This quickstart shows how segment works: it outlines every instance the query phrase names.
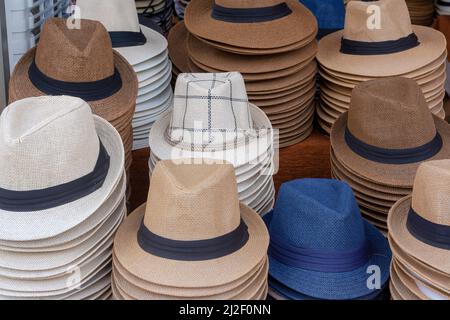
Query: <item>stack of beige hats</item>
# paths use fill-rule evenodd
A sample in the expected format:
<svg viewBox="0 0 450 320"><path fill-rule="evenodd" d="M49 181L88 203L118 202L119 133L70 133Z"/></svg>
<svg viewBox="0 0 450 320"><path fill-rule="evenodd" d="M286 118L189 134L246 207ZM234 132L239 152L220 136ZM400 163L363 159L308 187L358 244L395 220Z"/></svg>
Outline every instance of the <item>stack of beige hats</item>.
<svg viewBox="0 0 450 320"><path fill-rule="evenodd" d="M150 173L154 170L156 163L161 160L192 158L225 160L235 165L240 201L247 205L259 213L264 214L272 209L275 199L275 191L273 177L276 168L272 127L270 121L262 110L248 102L244 81L238 72L223 73L182 74L178 77L175 92L173 111L158 119L152 129L149 137L151 153L149 163Z"/></svg>
<svg viewBox="0 0 450 320"><path fill-rule="evenodd" d="M280 147L288 146L304 140L312 131L315 104L314 100L315 92L316 66L315 57L317 50L316 36L318 29L317 22L311 12L296 0L261 0L257 1L241 0L193 0L188 5L185 12L184 22L174 28L169 37L169 54L176 67L176 72L209 72L213 73L235 71L241 72L245 80L250 101L259 107L267 114L275 129L279 129Z"/></svg>
<svg viewBox="0 0 450 320"><path fill-rule="evenodd" d="M2 166L0 173L0 299L106 299L110 294L110 282L113 238L116 230L126 214L125 193L124 151L120 135L108 122L101 118L93 115L88 104L79 98L64 96L51 97L43 96L16 101L5 109L0 118L0 159Z"/></svg>
<svg viewBox="0 0 450 320"><path fill-rule="evenodd" d="M138 17L134 0L78 0L77 5L80 9L81 18L99 20L107 29L111 37L113 46L133 67L138 77L138 94L136 104L136 109L133 119L133 149L139 149L148 147L148 134L152 125L156 119L171 106L172 90L170 84L171 79L172 65L168 58L167 43L166 39L157 32L145 26L139 24Z"/></svg>
<svg viewBox="0 0 450 320"><path fill-rule="evenodd" d="M269 243L269 235L264 223L257 213L239 201L237 195L237 185L233 167L229 164L215 164L210 159L209 164L186 164L168 161L159 162L154 171L149 192L148 202L139 208L127 218L119 229L114 241L112 290L115 299L147 299L158 300L165 299L210 300L214 299L227 300L265 300L268 288L268 264L267 251ZM193 161L185 159L186 163Z"/></svg>
<svg viewBox="0 0 450 320"><path fill-rule="evenodd" d="M43 28L38 45L25 54L16 66L10 80L9 93L10 102L29 97L47 95L67 95L81 98L89 103L94 113L109 121L117 130L120 134L125 148L125 164L126 170L130 170L132 159L132 145L133 141L132 120L134 114L138 87L136 76L131 65L118 53L113 50L109 34L101 23L90 20L79 20L79 26L73 25L68 21L57 18L47 20Z"/></svg>
<svg viewBox="0 0 450 320"><path fill-rule="evenodd" d="M419 86L411 79L397 77L368 81L357 86L353 91L349 111L340 116L333 126L331 133L331 159L332 173L335 178L346 181L352 188L365 218L374 224L383 232L387 233L387 216L390 209L399 199L411 193L415 175L418 167L423 161L450 158L450 125L438 117L431 114Z"/></svg>
<svg viewBox="0 0 450 320"><path fill-rule="evenodd" d="M435 10L434 4L434 0L406 0L406 4L407 4L411 19L412 24L419 25L430 26L433 22Z"/></svg>
<svg viewBox="0 0 450 320"><path fill-rule="evenodd" d="M364 1L351 1L347 7L345 29L326 36L320 42L317 58L320 65L320 103L317 109L320 125L325 131L330 132L331 126L341 114L348 110L350 101L351 91L357 84L372 79L393 76L400 76L414 79L420 86L425 96L428 106L432 113L444 119L443 100L445 93L446 43L445 38L441 33L429 27L417 26L412 26L409 18L409 14L404 0L382 0L374 2Z"/></svg>
<svg viewBox="0 0 450 320"><path fill-rule="evenodd" d="M428 161L419 167L415 180L412 194L398 201L392 208L389 214L389 239L394 257L391 268L391 293L394 300L450 300L450 203L449 199L450 191L450 160Z"/></svg>

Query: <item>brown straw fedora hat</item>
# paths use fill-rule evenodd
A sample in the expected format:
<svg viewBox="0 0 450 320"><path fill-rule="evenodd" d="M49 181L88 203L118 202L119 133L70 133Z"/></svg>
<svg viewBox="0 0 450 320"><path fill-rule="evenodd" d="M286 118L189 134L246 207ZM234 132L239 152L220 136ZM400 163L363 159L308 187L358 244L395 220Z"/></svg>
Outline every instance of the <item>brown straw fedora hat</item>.
<svg viewBox="0 0 450 320"><path fill-rule="evenodd" d="M435 60L445 52L446 48L445 37L439 32L429 27L417 26L412 26L407 7L404 0L381 0L377 1L351 1L347 6L346 20L344 30L333 33L323 38L320 42L317 58L320 63L330 69L345 73L375 77L391 76L407 73L420 68ZM370 24L379 18L380 25Z"/></svg>
<svg viewBox="0 0 450 320"><path fill-rule="evenodd" d="M312 13L296 0L257 0L193 0L188 5L184 17L187 29L198 37L217 42L243 48L266 49L285 47L300 42L317 32L317 22ZM243 28L247 31L242 33Z"/></svg>
<svg viewBox="0 0 450 320"><path fill-rule="evenodd" d="M174 161L159 161L152 176L147 204L139 208L127 218L117 232L114 244L114 257L127 272L145 282L173 288L206 288L225 285L243 277L266 259L269 240L268 232L262 220L255 211L240 203L238 199L235 171L231 164L217 164L212 160L196 165L190 160Z"/></svg>
<svg viewBox="0 0 450 320"><path fill-rule="evenodd" d="M333 126L331 133L331 144L336 160L366 180L388 186L411 188L413 183L416 170L423 161L450 158L450 127L446 122L431 114L420 88L412 79L396 77L368 81L357 85L353 91L349 111L340 116Z"/></svg>
<svg viewBox="0 0 450 320"><path fill-rule="evenodd" d="M26 53L18 63L11 77L9 92L11 102L31 96L54 95L69 95L81 98L89 103L94 113L111 122L121 119L132 114L135 107L138 85L136 76L131 66L121 55L113 51L111 42L108 32L99 22L88 20L81 20L81 29L69 29L64 19L54 18L47 21L44 25L38 45Z"/></svg>
<svg viewBox="0 0 450 320"><path fill-rule="evenodd" d="M450 213L449 209L450 179L450 160L428 161L419 166L414 183L412 195L404 198L399 201L391 208L388 218L388 226L390 235L394 241L402 251L427 265L444 273L450 276Z"/></svg>

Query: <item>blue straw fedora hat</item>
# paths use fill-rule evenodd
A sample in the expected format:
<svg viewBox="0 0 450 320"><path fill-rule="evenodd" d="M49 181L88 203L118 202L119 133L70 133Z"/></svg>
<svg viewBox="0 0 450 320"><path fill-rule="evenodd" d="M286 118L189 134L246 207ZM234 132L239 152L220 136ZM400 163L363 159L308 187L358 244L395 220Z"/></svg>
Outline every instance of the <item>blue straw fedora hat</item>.
<svg viewBox="0 0 450 320"><path fill-rule="evenodd" d="M378 290L369 287L372 278L377 275L381 289L389 278L389 267L391 259L391 252L387 241L375 227L362 219L357 203L350 187L345 183L335 180L313 179L301 179L282 184L275 208L266 218L271 240L269 249L270 269L269 273L272 278L292 290L317 299L355 299L373 294Z"/></svg>
<svg viewBox="0 0 450 320"><path fill-rule="evenodd" d="M300 2L310 10L314 14L317 19L319 27L319 31L317 35L317 39L321 39L322 37L334 32L340 30L344 28L345 20L345 8L343 0L300 0Z"/></svg>

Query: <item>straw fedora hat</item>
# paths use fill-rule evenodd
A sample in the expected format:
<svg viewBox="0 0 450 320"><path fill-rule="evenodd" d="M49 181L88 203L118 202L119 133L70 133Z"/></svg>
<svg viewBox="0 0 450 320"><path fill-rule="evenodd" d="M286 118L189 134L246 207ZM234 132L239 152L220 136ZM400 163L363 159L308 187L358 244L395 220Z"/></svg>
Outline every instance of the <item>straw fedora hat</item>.
<svg viewBox="0 0 450 320"><path fill-rule="evenodd" d="M201 74L182 74L178 77L176 86L172 112L168 113L155 122L150 132L149 142L152 152L160 159L193 158L206 158L223 159L231 162L236 166L251 162L266 153L268 149L273 147L273 135L271 123L263 111L248 102L244 81L241 75L235 71L227 73Z"/></svg>
<svg viewBox="0 0 450 320"><path fill-rule="evenodd" d="M22 99L8 106L0 116L0 157L3 168L0 173L0 238L4 241L28 241L46 239L58 236L84 222L104 204L119 184L124 173L124 151L121 139L117 131L106 120L92 115L89 104L78 98L64 96L44 97Z"/></svg>
<svg viewBox="0 0 450 320"><path fill-rule="evenodd" d="M412 25L407 7L404 0L393 1L389 0L380 0L378 1L351 1L347 6L347 10L344 30L333 33L323 38L320 42L317 58L320 63L330 69L351 74L379 77L390 76L407 73L420 68L435 60L446 51L446 42L444 37L440 32L428 27ZM380 25L375 24L378 20Z"/></svg>
<svg viewBox="0 0 450 320"><path fill-rule="evenodd" d="M206 288L224 285L241 278L266 259L269 237L263 221L256 212L244 205L239 203L234 169L231 164L214 164L192 165L180 164L170 161L163 161L158 163L152 177L147 204L139 208L127 218L117 232L114 244L114 255L117 260L129 273L145 282L173 288Z"/></svg>
<svg viewBox="0 0 450 320"><path fill-rule="evenodd" d="M411 79L396 77L368 81L357 85L353 91L349 111L340 116L333 126L331 133L331 144L336 160L365 179L379 184L398 187L411 188L417 168L424 160L450 158L450 127L446 122L431 114L419 86Z"/></svg>
<svg viewBox="0 0 450 320"><path fill-rule="evenodd" d="M423 163L418 169L414 184L412 195L404 198L399 201L392 207L388 217L388 224L390 235L396 244L400 247L402 251L433 268L450 276L450 230L450 215L447 207L449 190L450 172L450 160L441 160L439 161L431 161Z"/></svg>
<svg viewBox="0 0 450 320"><path fill-rule="evenodd" d="M184 18L186 26L190 33L208 40L237 47L256 49L268 49L286 47L289 51L289 46L302 41L317 32L317 22L311 12L296 0L260 0L256 2L251 0L193 0L187 7ZM247 31L245 34L241 32L243 27Z"/></svg>
<svg viewBox="0 0 450 320"><path fill-rule="evenodd" d="M44 25L38 45L27 52L17 64L11 78L9 92L11 102L30 96L55 95L69 95L81 98L89 103L94 113L111 122L128 115L130 122L135 106L138 86L136 76L130 64L119 54L112 50L110 38L106 30L99 22L88 20L81 20L81 29L69 29L66 24L66 20L54 18L47 21Z"/></svg>
<svg viewBox="0 0 450 320"><path fill-rule="evenodd" d="M141 24L140 26L136 6L135 0L98 0L94 1L88 0L77 0L76 4L80 9L81 19L97 20L101 22L108 31L111 37L113 47L133 66L148 60L158 55L167 49L167 41L161 34Z"/></svg>
<svg viewBox="0 0 450 320"><path fill-rule="evenodd" d="M380 280L382 288L388 279L391 254L387 241L375 227L361 218L360 211L352 191L348 185L340 181L325 179L302 179L288 182L281 186L274 210L264 217L271 239L269 248L270 276L280 284L278 288L286 288L287 293L291 290L303 295L318 299L355 299L371 295L378 295L381 291L368 288L367 283L368 275L367 270L368 266L375 265L380 268Z"/></svg>

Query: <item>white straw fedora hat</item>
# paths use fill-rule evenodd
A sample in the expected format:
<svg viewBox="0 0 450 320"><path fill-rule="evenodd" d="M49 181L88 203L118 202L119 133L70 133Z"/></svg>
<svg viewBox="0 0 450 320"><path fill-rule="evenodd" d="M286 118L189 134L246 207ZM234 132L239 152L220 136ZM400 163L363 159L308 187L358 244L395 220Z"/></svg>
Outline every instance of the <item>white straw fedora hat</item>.
<svg viewBox="0 0 450 320"><path fill-rule="evenodd" d="M117 131L106 121L99 117L93 115L89 105L79 98L63 96L44 96L16 101L5 109L0 118L0 160L3 170L0 171L0 239L7 241L27 241L51 238L59 235L81 224L99 209L115 190L124 173L124 151L122 141Z"/></svg>
<svg viewBox="0 0 450 320"><path fill-rule="evenodd" d="M147 204L142 206L130 215L119 228L114 241L114 257L127 272L144 282L175 288L206 288L225 285L243 277L267 258L267 250L269 242L269 235L263 221L255 211L239 202L234 167L230 164L210 164L196 165L178 164L170 160L158 162L152 177Z"/></svg>
<svg viewBox="0 0 450 320"><path fill-rule="evenodd" d="M231 72L227 73L180 74L177 80L172 112L166 114L156 121L150 132L149 142L152 152L160 159L208 158L225 160L237 166L253 161L273 147L273 132L271 123L263 111L248 101L244 80L239 72Z"/></svg>
<svg viewBox="0 0 450 320"><path fill-rule="evenodd" d="M80 10L81 18L100 21L103 24L110 34L113 46L133 66L144 62L159 55L167 49L167 41L161 34L145 26L139 24L135 1L133 0L77 0L76 4Z"/></svg>

